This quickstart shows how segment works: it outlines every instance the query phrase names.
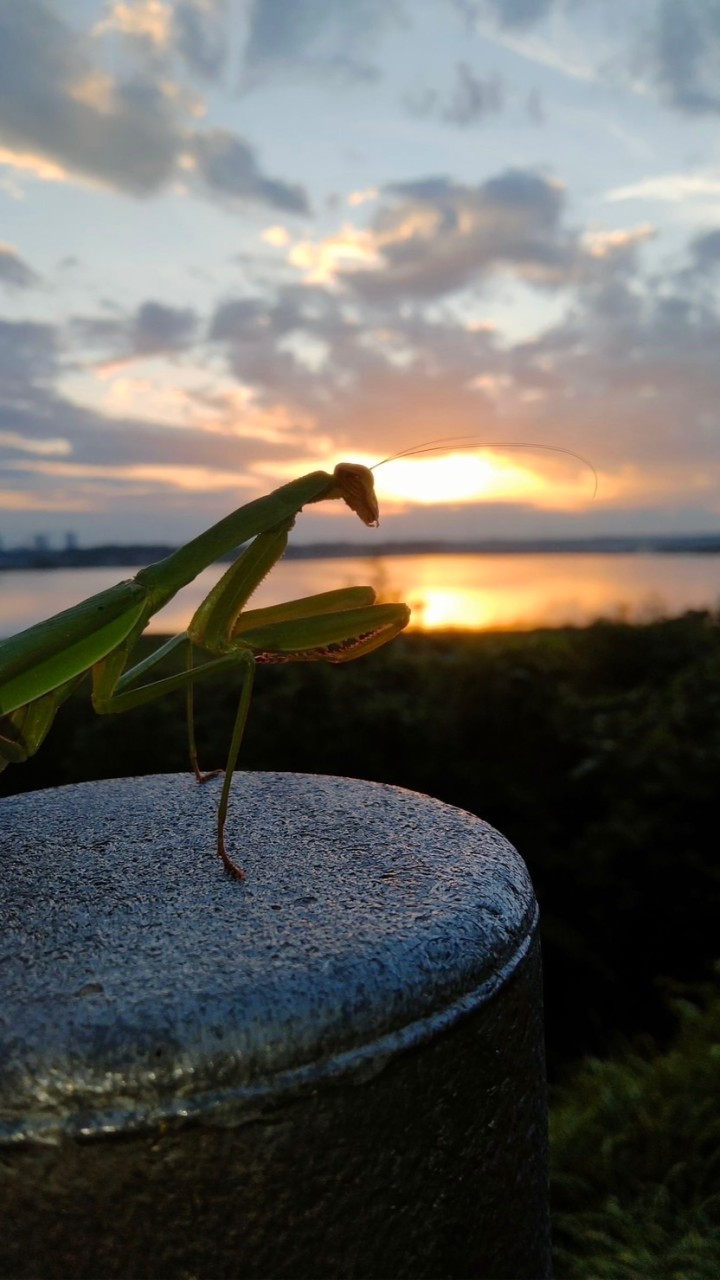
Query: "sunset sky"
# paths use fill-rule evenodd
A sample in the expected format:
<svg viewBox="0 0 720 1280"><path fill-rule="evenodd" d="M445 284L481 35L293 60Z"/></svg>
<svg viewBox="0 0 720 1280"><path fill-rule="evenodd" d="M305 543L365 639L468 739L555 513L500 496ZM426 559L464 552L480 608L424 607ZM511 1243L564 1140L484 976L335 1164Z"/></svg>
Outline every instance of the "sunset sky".
<svg viewBox="0 0 720 1280"><path fill-rule="evenodd" d="M0 540L9 547L46 533L57 546L71 529L81 542L182 541L246 501L305 471L344 460L371 462L437 437L474 436L495 448L388 465L377 472L384 539L720 531L720 5L711 0L258 0L0 0ZM369 541L374 536L334 504L304 513L296 538ZM563 447L590 459L600 479L595 499L590 469L558 452L502 448L513 442Z"/></svg>

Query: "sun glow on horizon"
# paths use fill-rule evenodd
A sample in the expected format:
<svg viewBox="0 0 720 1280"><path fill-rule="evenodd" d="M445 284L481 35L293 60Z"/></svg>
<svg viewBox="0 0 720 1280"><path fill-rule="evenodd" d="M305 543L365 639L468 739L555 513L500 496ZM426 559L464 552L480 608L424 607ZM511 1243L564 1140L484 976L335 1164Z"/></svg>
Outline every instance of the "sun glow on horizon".
<svg viewBox="0 0 720 1280"><path fill-rule="evenodd" d="M582 459L576 457L562 458L560 448L545 465L552 468L547 476L541 470L543 460L516 461L503 456L503 445L491 449L450 447L444 454L441 448L420 456L392 457L380 463L371 455L354 449L330 450L313 466L308 457L270 466L255 463L252 469L255 474L271 476L276 483L287 481L316 468L330 472L340 463L353 462L372 470L381 509L385 514L404 512L410 507L462 505L485 502L527 503L545 509L578 509L592 496ZM338 514L331 503L321 511L326 515ZM571 469L573 473L564 477L559 470Z"/></svg>
<svg viewBox="0 0 720 1280"><path fill-rule="evenodd" d="M504 460L500 453L451 452L440 456L399 458L391 461L377 473L377 483L386 503L425 505L467 503L485 500L519 500L538 499L547 487L545 480L528 467Z"/></svg>

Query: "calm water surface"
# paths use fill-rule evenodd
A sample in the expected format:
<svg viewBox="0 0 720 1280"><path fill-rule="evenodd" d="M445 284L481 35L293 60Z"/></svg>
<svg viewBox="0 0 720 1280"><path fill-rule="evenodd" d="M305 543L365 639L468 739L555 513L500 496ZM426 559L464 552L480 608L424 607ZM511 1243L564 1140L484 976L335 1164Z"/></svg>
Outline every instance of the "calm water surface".
<svg viewBox="0 0 720 1280"><path fill-rule="evenodd" d="M716 608L720 603L720 557L709 555L601 555L561 554L455 555L451 554L281 561L253 597L253 605L266 605L348 585L371 584L383 599L406 600L413 609L412 625L417 628L521 629L568 624L583 625L601 617L638 621L679 614L691 608ZM137 572L116 567L97 569L0 572L0 636L8 636ZM226 566L216 566L205 571L151 622L151 630L168 633L183 630L194 610Z"/></svg>

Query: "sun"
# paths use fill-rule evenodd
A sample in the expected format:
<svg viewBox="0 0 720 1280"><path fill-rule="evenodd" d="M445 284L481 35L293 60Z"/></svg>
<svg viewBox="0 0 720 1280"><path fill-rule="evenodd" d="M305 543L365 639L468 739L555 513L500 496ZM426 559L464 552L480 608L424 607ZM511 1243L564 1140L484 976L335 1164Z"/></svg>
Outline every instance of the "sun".
<svg viewBox="0 0 720 1280"><path fill-rule="evenodd" d="M506 460L500 453L451 452L442 456L402 458L389 462L376 472L377 484L385 503L428 505L443 504L461 504L485 500L514 501L538 499L546 488L545 480L528 466Z"/></svg>

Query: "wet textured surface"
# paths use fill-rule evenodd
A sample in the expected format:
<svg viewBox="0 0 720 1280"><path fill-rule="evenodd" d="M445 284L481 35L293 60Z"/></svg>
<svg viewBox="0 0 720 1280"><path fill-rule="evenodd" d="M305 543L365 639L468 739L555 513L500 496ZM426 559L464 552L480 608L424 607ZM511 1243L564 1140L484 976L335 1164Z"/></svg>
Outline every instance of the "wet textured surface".
<svg viewBox="0 0 720 1280"><path fill-rule="evenodd" d="M245 883L231 881L213 851L220 778L200 788L191 777L175 775L83 785L10 798L0 805L2 874L0 890L0 1210L15 1226L0 1249L4 1275L207 1276L545 1275L547 1263L546 1143L541 1010L534 896L524 865L507 841L476 817L416 794L377 784L298 775L240 774L235 780L228 826L228 849L247 871Z"/></svg>
<svg viewBox="0 0 720 1280"><path fill-rule="evenodd" d="M53 1122L111 1123L118 1104L153 1111L214 1089L247 1087L408 1026L475 992L481 999L526 946L536 907L525 869L509 844L478 818L406 791L377 784L293 775L249 774L237 776L228 826L229 840L246 871L246 882L232 882L214 854L214 822L221 779L200 787L189 777L172 775L101 783L102 808L92 784L10 798L2 806L1 1092L15 1114L4 1114L3 1124Z"/></svg>

